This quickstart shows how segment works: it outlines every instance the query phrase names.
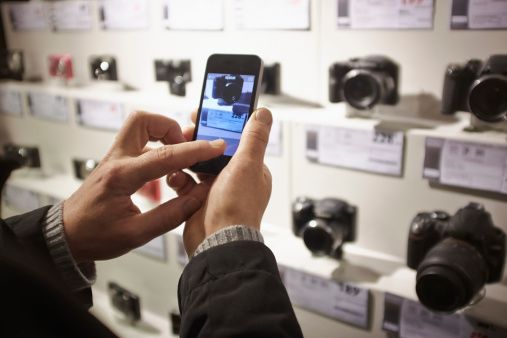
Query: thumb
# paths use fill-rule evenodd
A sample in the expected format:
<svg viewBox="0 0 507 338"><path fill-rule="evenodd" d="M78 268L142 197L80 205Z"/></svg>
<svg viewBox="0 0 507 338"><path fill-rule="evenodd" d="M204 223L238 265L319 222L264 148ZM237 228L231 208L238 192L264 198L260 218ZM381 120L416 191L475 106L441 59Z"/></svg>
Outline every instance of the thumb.
<svg viewBox="0 0 507 338"><path fill-rule="evenodd" d="M248 122L241 137L240 144L234 158L244 158L262 163L264 158L265 151L269 141L269 135L273 121L271 112L265 108L261 108L256 110Z"/></svg>

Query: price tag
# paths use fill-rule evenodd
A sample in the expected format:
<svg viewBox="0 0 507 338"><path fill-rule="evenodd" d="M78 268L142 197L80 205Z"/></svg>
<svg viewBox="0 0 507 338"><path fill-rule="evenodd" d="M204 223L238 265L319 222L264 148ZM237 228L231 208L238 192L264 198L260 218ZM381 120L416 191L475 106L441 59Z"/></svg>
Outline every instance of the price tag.
<svg viewBox="0 0 507 338"><path fill-rule="evenodd" d="M159 236L142 246L134 250L137 252L165 261L166 261L167 258L166 253L166 245L164 236Z"/></svg>
<svg viewBox="0 0 507 338"><path fill-rule="evenodd" d="M22 107L21 96L20 92L11 90L0 89L0 112L22 116Z"/></svg>
<svg viewBox="0 0 507 338"><path fill-rule="evenodd" d="M234 132L240 132L242 131L246 121L246 114L236 114L231 111L219 110L209 109L207 117L207 126L213 128L222 129Z"/></svg>
<svg viewBox="0 0 507 338"><path fill-rule="evenodd" d="M144 29L148 28L148 0L102 0L99 7L101 24L102 28L107 30L112 29Z"/></svg>
<svg viewBox="0 0 507 338"><path fill-rule="evenodd" d="M10 185L6 185L4 189L4 200L7 205L11 205L20 210L26 212L34 210L40 207L39 199L39 195L35 192L30 190Z"/></svg>
<svg viewBox="0 0 507 338"><path fill-rule="evenodd" d="M34 116L42 118L64 122L68 121L68 112L67 99L63 96L47 94L43 93L29 93L28 99L31 112Z"/></svg>
<svg viewBox="0 0 507 338"><path fill-rule="evenodd" d="M445 315L435 314L424 307L418 302L406 299L405 299L401 307L400 330L400 337L419 337L423 338L438 337L448 338L455 337L460 337L460 327L461 317L459 314Z"/></svg>
<svg viewBox="0 0 507 338"><path fill-rule="evenodd" d="M42 30L47 28L47 24L45 18L44 11L43 2L30 2L28 3L11 3L8 8L9 16L13 30L17 31L30 30Z"/></svg>
<svg viewBox="0 0 507 338"><path fill-rule="evenodd" d="M470 337L471 338L499 338L507 336L507 329L458 313L447 315L443 315L432 312L418 302L394 295L386 293L384 303L384 309L383 330L397 334L401 338L431 338L435 337L450 338Z"/></svg>
<svg viewBox="0 0 507 338"><path fill-rule="evenodd" d="M378 173L400 176L402 172L404 137L403 132L398 132L374 130L364 130L335 127L319 126L309 125L307 128L307 158L326 164L355 169Z"/></svg>
<svg viewBox="0 0 507 338"><path fill-rule="evenodd" d="M266 155L281 157L282 155L283 144L282 139L283 141L282 134L282 123L279 121L274 120L272 125L268 144L266 151Z"/></svg>
<svg viewBox="0 0 507 338"><path fill-rule="evenodd" d="M169 29L180 30L223 30L223 17L224 5L223 0L164 0L164 15L163 26Z"/></svg>
<svg viewBox="0 0 507 338"><path fill-rule="evenodd" d="M423 177L445 184L454 186L505 193L507 193L507 146L503 145L469 142L428 137L426 140L424 165L423 172Z"/></svg>
<svg viewBox="0 0 507 338"><path fill-rule="evenodd" d="M235 26L240 29L270 29L275 30L279 29L286 30L310 30L310 0L305 0L234 0L234 18Z"/></svg>
<svg viewBox="0 0 507 338"><path fill-rule="evenodd" d="M453 0L451 14L451 29L507 29L507 1L485 0Z"/></svg>
<svg viewBox="0 0 507 338"><path fill-rule="evenodd" d="M388 0L382 1L360 0L338 0L338 9L337 28L364 29L431 29L433 21L433 0Z"/></svg>
<svg viewBox="0 0 507 338"><path fill-rule="evenodd" d="M108 102L89 100L78 100L78 111L77 122L84 126L94 127L112 130L119 130L123 122L121 104L116 102Z"/></svg>
<svg viewBox="0 0 507 338"><path fill-rule="evenodd" d="M89 1L57 1L51 3L51 19L53 28L58 31L65 30L90 30L92 26L91 10Z"/></svg>
<svg viewBox="0 0 507 338"><path fill-rule="evenodd" d="M324 278L284 266L279 266L281 276L286 288L292 303L296 305L357 326L367 328L369 308L368 309L369 293L368 289L359 286L351 283Z"/></svg>

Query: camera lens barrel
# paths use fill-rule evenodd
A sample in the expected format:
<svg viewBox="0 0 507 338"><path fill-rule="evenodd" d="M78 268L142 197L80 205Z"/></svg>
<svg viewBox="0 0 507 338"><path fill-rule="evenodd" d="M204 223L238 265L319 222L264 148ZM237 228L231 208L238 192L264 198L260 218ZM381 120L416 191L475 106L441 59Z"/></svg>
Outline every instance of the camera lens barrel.
<svg viewBox="0 0 507 338"><path fill-rule="evenodd" d="M468 102L470 110L477 118L487 122L500 122L507 119L507 77L501 75L494 74L483 76L476 80L472 85L470 90Z"/></svg>
<svg viewBox="0 0 507 338"><path fill-rule="evenodd" d="M466 306L473 298L484 286L488 278L488 272L486 263L481 255L475 247L463 241L452 238L446 238L430 250L419 266L417 275L416 290L419 299L423 305L433 311L444 313L450 313Z"/></svg>
<svg viewBox="0 0 507 338"><path fill-rule="evenodd" d="M367 70L352 70L347 73L343 79L343 95L346 101L352 106L357 109L363 110L370 109L380 101L384 94L382 83L382 79L376 74Z"/></svg>
<svg viewBox="0 0 507 338"><path fill-rule="evenodd" d="M302 231L302 237L305 244L308 249L315 254L320 256L327 255L334 256L339 255L341 246L343 244L344 234L344 228L340 226L332 226L326 222L320 219L312 220L306 224Z"/></svg>

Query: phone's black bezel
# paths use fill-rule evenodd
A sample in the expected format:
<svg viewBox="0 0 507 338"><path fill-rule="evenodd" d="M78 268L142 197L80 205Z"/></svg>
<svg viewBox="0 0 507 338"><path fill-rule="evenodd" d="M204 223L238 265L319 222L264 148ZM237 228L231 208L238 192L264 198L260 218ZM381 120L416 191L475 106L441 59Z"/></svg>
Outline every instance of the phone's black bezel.
<svg viewBox="0 0 507 338"><path fill-rule="evenodd" d="M262 80L262 73L263 63L261 58L256 55L236 54L213 54L208 59L206 67L198 112L194 131L193 140L196 140L197 135L200 122L202 108L208 73L249 75L254 75L255 79L253 88L247 120L248 120L256 108L260 84ZM214 175L218 175L223 168L228 164L232 157L227 155L222 155L207 161L199 162L189 168L194 172Z"/></svg>

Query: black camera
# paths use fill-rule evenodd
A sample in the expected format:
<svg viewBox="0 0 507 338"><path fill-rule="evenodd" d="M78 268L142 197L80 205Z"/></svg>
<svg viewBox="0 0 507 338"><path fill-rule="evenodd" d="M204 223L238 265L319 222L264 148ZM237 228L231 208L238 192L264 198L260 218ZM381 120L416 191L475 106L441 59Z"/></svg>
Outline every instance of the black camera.
<svg viewBox="0 0 507 338"><path fill-rule="evenodd" d="M139 297L136 295L113 282L108 282L108 291L112 305L113 307L124 315L126 319L132 323L132 324L140 320L141 320L140 301Z"/></svg>
<svg viewBox="0 0 507 338"><path fill-rule="evenodd" d="M355 240L356 208L349 205L345 202L337 199L329 198L318 200L314 200L304 197L298 197L292 205L293 227L293 231L296 236L302 237L307 248L313 253L320 256L327 255L336 258L341 258L342 254L342 244Z"/></svg>
<svg viewBox="0 0 507 338"><path fill-rule="evenodd" d="M444 81L442 100L442 114L449 115L457 111L464 111L473 113L479 119L488 122L494 123L503 121L507 119L507 55L493 55L484 63L480 60L474 59L470 60L464 65L451 64L447 68Z"/></svg>
<svg viewBox="0 0 507 338"><path fill-rule="evenodd" d="M174 60L155 60L155 73L157 81L168 81L171 94L179 96L186 96L186 89L185 84L191 81L191 64L190 60L182 60L176 59Z"/></svg>
<svg viewBox="0 0 507 338"><path fill-rule="evenodd" d="M218 105L231 105L239 101L241 97L242 93L243 86L244 80L240 75L230 74L232 75L224 75L220 77L215 78L213 83L212 94L212 98L218 99Z"/></svg>
<svg viewBox="0 0 507 338"><path fill-rule="evenodd" d="M23 52L20 50L4 50L0 52L0 78L6 78L19 81L23 81L24 69L24 61Z"/></svg>
<svg viewBox="0 0 507 338"><path fill-rule="evenodd" d="M103 55L101 56L90 56L90 64L91 74L92 78L100 80L114 81L118 80L117 66L115 58L112 56Z"/></svg>
<svg viewBox="0 0 507 338"><path fill-rule="evenodd" d="M444 313L451 313L468 305L483 288L485 283L493 283L501 280L504 266L506 241L504 231L494 226L490 215L481 204L469 203L466 207L459 209L453 217L441 211L419 213L411 223L408 239L407 266L413 269L417 269L416 286L416 292L421 303L431 310Z"/></svg>
<svg viewBox="0 0 507 338"><path fill-rule="evenodd" d="M330 102L346 102L353 107L360 110L365 110L370 109L377 104L395 105L399 99L398 89L399 79L399 67L395 62L384 56L369 56L362 58L355 58L351 59L347 62L333 64L329 70L329 98Z"/></svg>

